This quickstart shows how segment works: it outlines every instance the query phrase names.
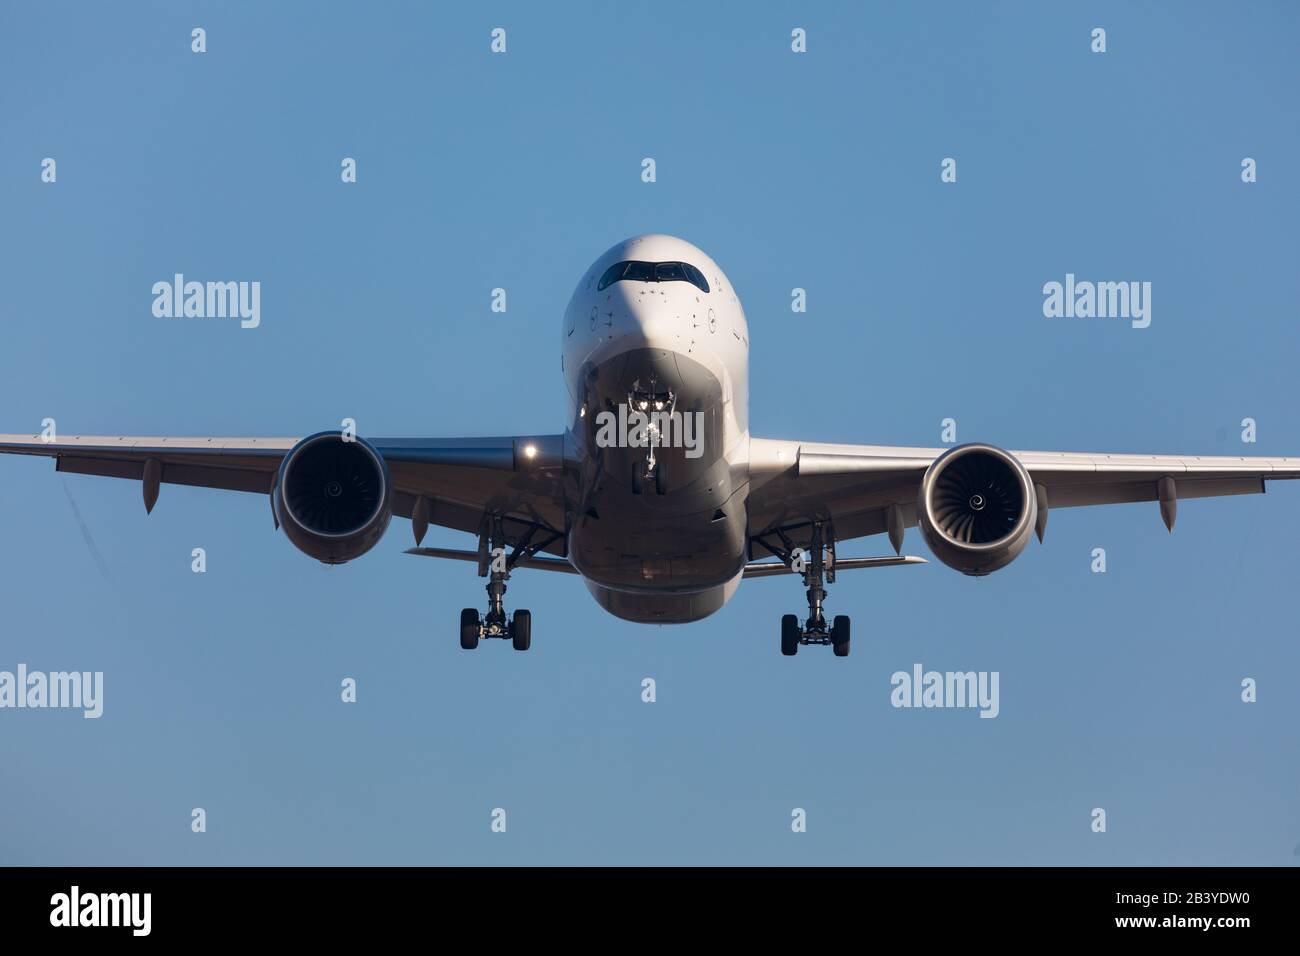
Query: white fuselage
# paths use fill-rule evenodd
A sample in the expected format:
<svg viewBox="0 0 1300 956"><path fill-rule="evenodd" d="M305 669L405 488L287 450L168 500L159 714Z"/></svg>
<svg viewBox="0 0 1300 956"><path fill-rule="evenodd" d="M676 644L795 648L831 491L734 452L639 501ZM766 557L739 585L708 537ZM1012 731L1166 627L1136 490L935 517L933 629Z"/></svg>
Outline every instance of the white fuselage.
<svg viewBox="0 0 1300 956"><path fill-rule="evenodd" d="M736 589L747 557L746 498L748 479L748 330L741 303L721 269L697 247L674 237L650 234L619 243L595 261L580 281L565 312L562 329L562 367L569 400L565 457L581 466L569 537L569 556L603 607L630 620L668 623L699 619L720 608Z"/></svg>

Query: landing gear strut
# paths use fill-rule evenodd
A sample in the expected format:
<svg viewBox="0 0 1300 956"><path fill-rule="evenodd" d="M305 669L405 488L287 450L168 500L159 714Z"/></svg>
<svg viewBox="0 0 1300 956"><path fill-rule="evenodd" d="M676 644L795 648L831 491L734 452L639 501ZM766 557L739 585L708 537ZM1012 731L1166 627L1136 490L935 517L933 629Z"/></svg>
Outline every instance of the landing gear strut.
<svg viewBox="0 0 1300 956"><path fill-rule="evenodd" d="M825 584L835 582L835 541L832 527L815 521L808 557L801 557L786 536L781 534L782 544L763 542L765 547L777 554L793 572L799 570L798 562L802 561L802 573L808 604L808 617L801 626L797 615L789 614L783 616L781 624L781 653L786 656L795 656L800 645L818 644L831 646L836 657L847 657L850 650L850 618L845 615L836 616L828 626L823 609L826 594Z"/></svg>
<svg viewBox="0 0 1300 956"><path fill-rule="evenodd" d="M651 494L662 495L667 491L664 470L656 455L656 450L664 439L659 426L662 421L669 420L675 412L676 396L672 391L658 391L657 378L651 374L648 385L643 388L638 380L628 395L628 408L647 416L646 435L647 457L641 464L634 464L633 481L633 495L643 495L649 490Z"/></svg>
<svg viewBox="0 0 1300 956"><path fill-rule="evenodd" d="M554 534L537 544L532 543L540 527L532 525L507 557L505 551L506 541L500 516L485 522L480 532L478 570L479 576L490 578L486 587L489 602L486 614L481 617L475 608L462 609L460 620L460 642L462 649L477 649L480 639L491 638L510 639L516 651L527 651L531 645L531 612L523 608L508 616L504 606L504 598L510 573L520 560L532 556L555 541L560 535Z"/></svg>

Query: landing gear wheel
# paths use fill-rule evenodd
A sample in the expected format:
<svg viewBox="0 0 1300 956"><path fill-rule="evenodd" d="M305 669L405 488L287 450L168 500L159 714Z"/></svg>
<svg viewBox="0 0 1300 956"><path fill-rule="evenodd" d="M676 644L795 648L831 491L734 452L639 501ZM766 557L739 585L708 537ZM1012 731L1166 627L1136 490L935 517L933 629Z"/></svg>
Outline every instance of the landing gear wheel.
<svg viewBox="0 0 1300 956"><path fill-rule="evenodd" d="M847 657L850 652L850 620L848 616L841 615L834 617L831 632L831 639L834 655L840 657Z"/></svg>
<svg viewBox="0 0 1300 956"><path fill-rule="evenodd" d="M666 480L662 464L656 467L652 476L645 474L640 464L636 464L634 468L632 479L632 494L639 496L645 494L649 491L653 494L663 496L666 492Z"/></svg>
<svg viewBox="0 0 1300 956"><path fill-rule="evenodd" d="M516 651L525 651L530 648L531 632L531 614L529 610L522 609L515 611L512 617L511 632L513 646Z"/></svg>
<svg viewBox="0 0 1300 956"><path fill-rule="evenodd" d="M460 648L468 650L478 648L480 633L480 619L477 610L472 608L462 609L460 620Z"/></svg>
<svg viewBox="0 0 1300 956"><path fill-rule="evenodd" d="M782 616L781 625L781 653L786 656L794 656L798 650L801 634L801 629L797 616L792 614Z"/></svg>

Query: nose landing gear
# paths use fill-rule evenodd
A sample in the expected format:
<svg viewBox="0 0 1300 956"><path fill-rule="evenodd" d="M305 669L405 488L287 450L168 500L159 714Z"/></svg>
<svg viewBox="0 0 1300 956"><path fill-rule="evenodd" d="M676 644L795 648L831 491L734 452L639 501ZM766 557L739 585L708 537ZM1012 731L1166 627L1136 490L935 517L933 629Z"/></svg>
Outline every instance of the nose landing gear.
<svg viewBox="0 0 1300 956"><path fill-rule="evenodd" d="M633 390L628 393L627 406L630 411L645 416L645 446L648 452L643 462L634 466L633 479L633 494L642 495L648 490L657 495L663 495L666 491L666 483L663 470L656 454L656 449L662 446L665 437L662 433L663 424L674 421L676 397L672 390L658 391L657 377L652 374L647 385L643 386L640 381L634 383Z"/></svg>

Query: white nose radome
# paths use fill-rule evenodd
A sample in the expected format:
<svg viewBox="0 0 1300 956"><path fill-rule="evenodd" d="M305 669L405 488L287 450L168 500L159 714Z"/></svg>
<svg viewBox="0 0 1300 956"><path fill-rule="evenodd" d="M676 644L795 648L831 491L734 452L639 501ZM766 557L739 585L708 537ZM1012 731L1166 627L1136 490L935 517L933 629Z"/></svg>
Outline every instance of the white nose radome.
<svg viewBox="0 0 1300 956"><path fill-rule="evenodd" d="M639 338L641 347L672 349L678 343L678 321L671 316L659 311L634 309L632 315L636 325L635 337Z"/></svg>
<svg viewBox="0 0 1300 956"><path fill-rule="evenodd" d="M694 287L686 283L665 282L640 284L627 294L627 308L634 325L633 334L640 339L643 346L653 348L685 349L692 338L692 329L703 320L702 315L708 311L694 294Z"/></svg>

